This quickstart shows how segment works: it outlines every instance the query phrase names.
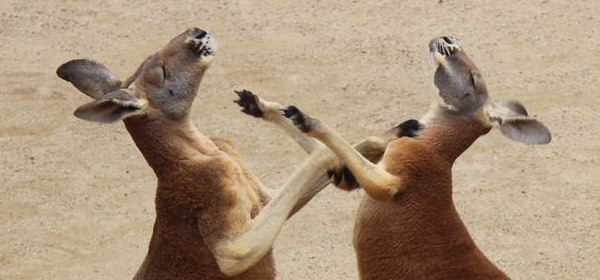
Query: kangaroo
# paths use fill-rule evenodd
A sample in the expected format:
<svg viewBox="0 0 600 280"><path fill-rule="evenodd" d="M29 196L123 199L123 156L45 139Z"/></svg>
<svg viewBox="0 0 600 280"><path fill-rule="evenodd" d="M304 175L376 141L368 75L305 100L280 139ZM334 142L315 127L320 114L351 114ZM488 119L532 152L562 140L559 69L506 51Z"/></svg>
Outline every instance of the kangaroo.
<svg viewBox="0 0 600 280"><path fill-rule="evenodd" d="M271 247L285 220L297 211L330 182L333 170L341 170L335 158L322 144L298 131L293 124L278 113L282 106L276 103L258 104L241 100L258 101L248 92L240 93L239 105L255 106L253 112L262 108L265 116L290 134L310 154L289 177L281 188L275 192L261 184L248 169L240 156L229 142L221 139L211 139L204 135L193 125L189 115L202 78L212 61L217 49L216 41L210 33L198 28L191 28L171 40L164 48L148 58L140 65L132 76L123 82L102 64L88 59L71 60L56 69L59 77L71 83L82 92L96 100L79 107L73 114L86 121L112 123L122 120L136 145L157 177L156 203L156 218L148 252L134 279L274 279L276 274ZM363 141L358 145L370 151L377 150L382 154L387 142L403 135L403 126L398 126L382 136Z"/></svg>
<svg viewBox="0 0 600 280"><path fill-rule="evenodd" d="M438 89L438 94L429 111L421 120L425 127L415 138L403 137L390 141L380 162L372 163L358 153L334 130L318 119L304 114L296 107L290 106L285 111L285 115L293 120L299 129L323 143L341 159L368 195L363 197L358 210L354 232L354 243L361 279L509 279L506 274L489 261L477 247L457 213L452 198L452 164L475 140L489 132L493 126L499 127L502 133L510 139L529 144L543 144L551 142L551 135L547 128L528 114L524 106L515 101L492 102L480 72L453 37L438 37L429 42L429 49L437 65L434 76L434 83Z"/></svg>

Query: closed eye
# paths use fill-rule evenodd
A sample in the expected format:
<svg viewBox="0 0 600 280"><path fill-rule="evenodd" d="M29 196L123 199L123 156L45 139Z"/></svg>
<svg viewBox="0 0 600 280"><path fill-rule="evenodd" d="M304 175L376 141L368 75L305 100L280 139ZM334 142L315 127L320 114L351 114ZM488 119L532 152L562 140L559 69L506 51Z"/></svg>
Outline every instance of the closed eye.
<svg viewBox="0 0 600 280"><path fill-rule="evenodd" d="M475 78L473 72L470 71L469 74L469 80L471 84L473 87L474 89L475 87Z"/></svg>
<svg viewBox="0 0 600 280"><path fill-rule="evenodd" d="M169 78L170 74L166 66L166 65L163 64L162 66L163 76L163 81L165 81Z"/></svg>

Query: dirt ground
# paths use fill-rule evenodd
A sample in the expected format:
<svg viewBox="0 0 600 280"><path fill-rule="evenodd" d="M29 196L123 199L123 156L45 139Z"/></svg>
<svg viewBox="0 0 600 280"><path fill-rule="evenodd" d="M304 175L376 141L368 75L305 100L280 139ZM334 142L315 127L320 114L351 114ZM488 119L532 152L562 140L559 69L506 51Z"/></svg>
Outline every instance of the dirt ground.
<svg viewBox="0 0 600 280"><path fill-rule="evenodd" d="M242 115L232 102L234 89L248 88L270 99L296 104L336 127L351 141L381 132L400 121L423 115L435 90L432 81L433 64L428 55L427 42L437 35L454 35L481 69L493 98L520 100L553 131L552 144L533 147L507 141L497 130L480 139L456 162L454 191L457 208L481 250L514 279L598 279L600 272L600 199L599 180L600 146L598 81L600 76L599 1L520 0L492 1L379 1L375 4L327 0L291 1L223 1L1 0L0 5L0 180L0 279L131 279L146 253L154 216L155 177L121 124L105 125L84 122L72 116L72 110L90 99L55 76L55 69L66 60L85 57L101 61L123 78L132 73L140 62L189 26L211 29L221 48L206 76L193 109L193 120L204 134L231 139L263 182L276 188L304 156L298 146L273 127ZM274 246L280 279L358 279L351 239L354 214L362 192L348 193L329 187L289 221Z"/></svg>

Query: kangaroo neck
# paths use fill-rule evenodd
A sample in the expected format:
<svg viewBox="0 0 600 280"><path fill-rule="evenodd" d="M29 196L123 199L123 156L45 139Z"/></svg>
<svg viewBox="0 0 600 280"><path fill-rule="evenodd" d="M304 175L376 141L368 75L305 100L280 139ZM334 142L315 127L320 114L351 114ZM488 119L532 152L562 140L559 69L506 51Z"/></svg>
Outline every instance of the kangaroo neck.
<svg viewBox="0 0 600 280"><path fill-rule="evenodd" d="M490 131L491 127L482 122L479 112L469 115L459 115L441 110L434 110L426 115L421 121L425 124L425 128L420 135L422 139L430 141L438 152L451 162L453 162L477 140L481 136L486 134Z"/></svg>
<svg viewBox="0 0 600 280"><path fill-rule="evenodd" d="M173 121L151 119L145 116L128 118L124 120L125 126L140 151L159 179L162 174L168 174L169 170L183 165L187 165L196 160L213 156L218 154L219 150L215 144L195 127L187 117L181 120Z"/></svg>

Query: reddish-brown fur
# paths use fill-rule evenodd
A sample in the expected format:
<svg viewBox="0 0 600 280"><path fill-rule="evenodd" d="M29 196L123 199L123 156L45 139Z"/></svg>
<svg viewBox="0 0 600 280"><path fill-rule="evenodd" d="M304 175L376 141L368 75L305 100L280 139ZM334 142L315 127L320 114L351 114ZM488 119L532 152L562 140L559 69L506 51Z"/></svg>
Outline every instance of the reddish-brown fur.
<svg viewBox="0 0 600 280"><path fill-rule="evenodd" d="M70 82L83 92L96 100L77 108L75 115L85 120L108 123L122 120L135 143L157 176L158 184L156 195L156 220L147 255L134 279L274 279L275 271L271 247L286 218L296 212L329 183L328 169L340 170L339 161L313 139L301 133L280 113L281 104L270 102L263 103L258 97L247 91L239 92L239 104L255 114L275 123L294 138L310 155L288 179L286 183L275 193L262 186L248 170L239 155L229 143L223 140L206 138L190 121L189 112L201 79L211 60L216 46L210 35L203 30L192 28L172 40L164 49L149 57L128 80L122 83L103 65L89 60L73 60L62 65L56 72L60 77ZM357 144L359 150L380 155L389 141L405 135L401 125L378 137L373 137Z"/></svg>
<svg viewBox="0 0 600 280"><path fill-rule="evenodd" d="M74 115L86 120L101 122L114 122L122 119L134 142L156 174L158 182L156 193L156 218L147 256L134 279L275 279L275 268L271 248L272 241L287 214L280 214L279 223L267 229L270 234L265 243L257 242L235 242L237 238L251 231L260 237L264 232L253 227L254 220L270 198L247 169L240 156L230 144L223 140L211 140L200 133L189 118L189 112L204 73L210 64L216 45L208 33L196 28L192 28L173 39L166 47L144 61L132 77L121 83L104 65L88 60L75 60L64 64L56 71L60 77L73 83L78 89L97 100L79 107Z"/></svg>
<svg viewBox="0 0 600 280"><path fill-rule="evenodd" d="M299 129L324 143L343 161L367 194L363 199L358 210L354 235L354 242L361 279L420 279L509 279L506 275L487 259L474 243L455 208L452 197L452 167L455 160L481 136L487 134L494 125L498 125L503 133L511 139L531 144L549 143L551 136L546 127L529 116L521 104L513 101L492 103L483 80L477 68L452 37L440 37L430 41L430 49L438 66L433 79L439 91L437 100L423 120L425 127L416 138L400 138L389 143L380 161L375 165L359 154L334 130L318 119L306 116L295 107L289 107L286 115L292 119Z"/></svg>
<svg viewBox="0 0 600 280"><path fill-rule="evenodd" d="M212 139L221 152L218 156L194 159L179 158L183 153L177 149L186 149L177 145L177 140L168 137L177 137L178 133L185 130L174 123L164 126L141 118L124 119L127 129L157 176L158 184L155 201L156 207L156 220L147 256L135 279L274 279L276 273L273 257L271 251L255 265L235 277L227 277L220 271L215 258L199 233L203 230L217 240L223 235L241 232L240 223L236 222L239 217L247 215L253 218L262 208L265 202L261 200L257 183L250 175L241 158L230 143L224 140ZM251 213L246 213L238 206L241 202L237 194L245 193L244 199L252 202ZM169 154L157 152L169 150ZM185 143L190 145L189 138Z"/></svg>
<svg viewBox="0 0 600 280"><path fill-rule="evenodd" d="M455 209L452 198L452 165L455 159L473 143L478 137L487 133L491 129L475 119L465 118L463 120L450 122L434 128L425 129L419 139L403 138L394 141L389 144L382 162L388 172L402 176L407 191L398 193L392 200L384 202L377 201L368 196L364 197L357 214L354 237L354 244L357 255L361 279L508 279L505 275L481 253L474 243Z"/></svg>

